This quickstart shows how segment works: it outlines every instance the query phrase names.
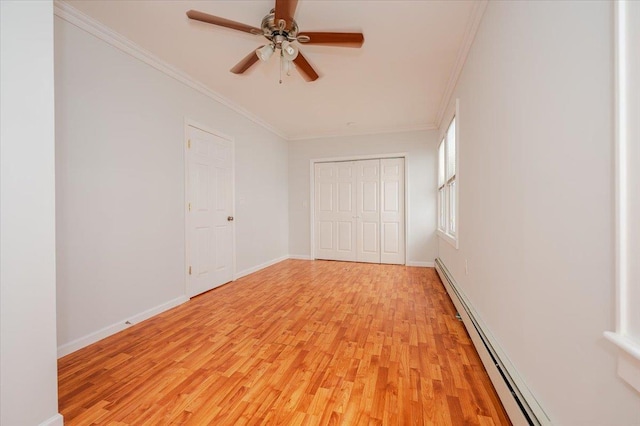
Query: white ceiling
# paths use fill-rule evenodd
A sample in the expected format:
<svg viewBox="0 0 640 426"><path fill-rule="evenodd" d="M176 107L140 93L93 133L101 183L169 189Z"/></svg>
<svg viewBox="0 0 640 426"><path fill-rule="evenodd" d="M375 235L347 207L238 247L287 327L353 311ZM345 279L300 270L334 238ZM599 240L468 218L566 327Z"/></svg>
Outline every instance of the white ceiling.
<svg viewBox="0 0 640 426"><path fill-rule="evenodd" d="M106 1L70 0L65 3L103 24L192 78L231 103L268 124L280 134L289 139L435 128L472 40L481 10L477 1L378 1L299 0L296 18L301 31L363 31L366 41L361 49L302 45L301 50L320 75L318 81L306 83L296 70L279 84L279 62L275 55L266 63L260 62L242 76L228 72L245 55L266 41L263 37L190 20L184 15L187 10L194 9L258 27L263 17L274 6L274 0L194 1Z"/></svg>

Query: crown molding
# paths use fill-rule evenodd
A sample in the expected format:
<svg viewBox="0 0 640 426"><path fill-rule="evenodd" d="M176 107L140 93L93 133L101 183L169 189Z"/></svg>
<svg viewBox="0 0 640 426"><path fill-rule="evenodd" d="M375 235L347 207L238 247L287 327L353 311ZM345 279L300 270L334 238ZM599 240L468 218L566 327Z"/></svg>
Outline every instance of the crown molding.
<svg viewBox="0 0 640 426"><path fill-rule="evenodd" d="M81 29L114 47L147 64L215 101L229 108L253 122L284 139L289 140L288 136L282 131L212 90L182 71L172 66L128 39L68 4L63 1L58 0L54 1L54 15Z"/></svg>
<svg viewBox="0 0 640 426"><path fill-rule="evenodd" d="M125 53L143 62L161 72L234 111L246 118L287 141L293 141L335 137L358 136L432 130L439 128L448 104L452 95L487 5L489 0L482 0L475 2L464 36L464 41L459 51L439 108L435 123L410 126L363 130L329 131L310 134L304 133L289 135L257 116L207 87L187 74L157 57L152 53L101 23L85 14L62 0L54 0L54 15L81 29Z"/></svg>
<svg viewBox="0 0 640 426"><path fill-rule="evenodd" d="M420 131L437 130L435 123L431 123L431 124L397 127L362 130L324 132L312 134L302 134L290 136L288 140L293 141L297 141L327 138L355 136L362 136L382 134L401 133Z"/></svg>
<svg viewBox="0 0 640 426"><path fill-rule="evenodd" d="M475 1L465 32L462 44L460 48L446 87L443 97L441 101L436 120L438 129L441 125L445 114L465 63L471 47L474 41L481 21L488 4L488 0Z"/></svg>

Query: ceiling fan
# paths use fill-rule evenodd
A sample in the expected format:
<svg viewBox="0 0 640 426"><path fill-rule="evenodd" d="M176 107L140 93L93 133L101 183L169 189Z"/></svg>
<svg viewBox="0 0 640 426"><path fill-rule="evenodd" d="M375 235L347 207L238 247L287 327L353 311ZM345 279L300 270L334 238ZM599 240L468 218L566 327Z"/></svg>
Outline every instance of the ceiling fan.
<svg viewBox="0 0 640 426"><path fill-rule="evenodd" d="M281 73L283 69L288 74L293 62L306 81L314 81L320 77L293 42L321 45L358 48L362 46L364 39L363 33L327 32L299 32L299 28L294 18L298 0L275 0L275 7L263 19L259 28L194 10L189 10L186 14L191 19L257 35L263 36L270 42L250 53L231 69L231 73L240 74L245 72L259 60L267 61L277 49L281 60Z"/></svg>

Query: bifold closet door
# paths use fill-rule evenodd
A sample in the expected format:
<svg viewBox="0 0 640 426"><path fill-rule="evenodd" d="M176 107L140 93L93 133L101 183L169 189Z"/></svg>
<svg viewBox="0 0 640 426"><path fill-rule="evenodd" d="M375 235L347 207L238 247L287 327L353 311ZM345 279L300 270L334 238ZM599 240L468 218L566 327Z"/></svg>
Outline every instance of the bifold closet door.
<svg viewBox="0 0 640 426"><path fill-rule="evenodd" d="M356 206L356 182L355 167L353 162L340 162L338 163L316 163L315 168L315 230L316 246L315 255L317 259L352 261L356 261L356 225L357 221Z"/></svg>
<svg viewBox="0 0 640 426"><path fill-rule="evenodd" d="M380 160L377 159L373 160L363 160L355 162L356 182L356 260L359 262L380 263Z"/></svg>
<svg viewBox="0 0 640 426"><path fill-rule="evenodd" d="M395 264L405 264L405 213L404 209L405 203L405 181L404 158L393 158L389 159L382 159L380 164L381 174L381 212L380 216L381 232L381 244L380 263Z"/></svg>
<svg viewBox="0 0 640 426"><path fill-rule="evenodd" d="M315 258L319 259L382 263L405 264L404 221L404 158L323 163L315 163Z"/></svg>

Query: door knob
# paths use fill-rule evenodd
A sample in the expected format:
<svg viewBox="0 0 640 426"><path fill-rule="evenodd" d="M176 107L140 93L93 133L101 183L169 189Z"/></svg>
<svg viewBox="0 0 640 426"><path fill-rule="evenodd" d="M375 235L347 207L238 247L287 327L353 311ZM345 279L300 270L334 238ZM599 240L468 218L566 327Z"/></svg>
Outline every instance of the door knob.
<svg viewBox="0 0 640 426"><path fill-rule="evenodd" d="M228 216L227 220L230 222L234 220L234 217L232 216Z"/></svg>

